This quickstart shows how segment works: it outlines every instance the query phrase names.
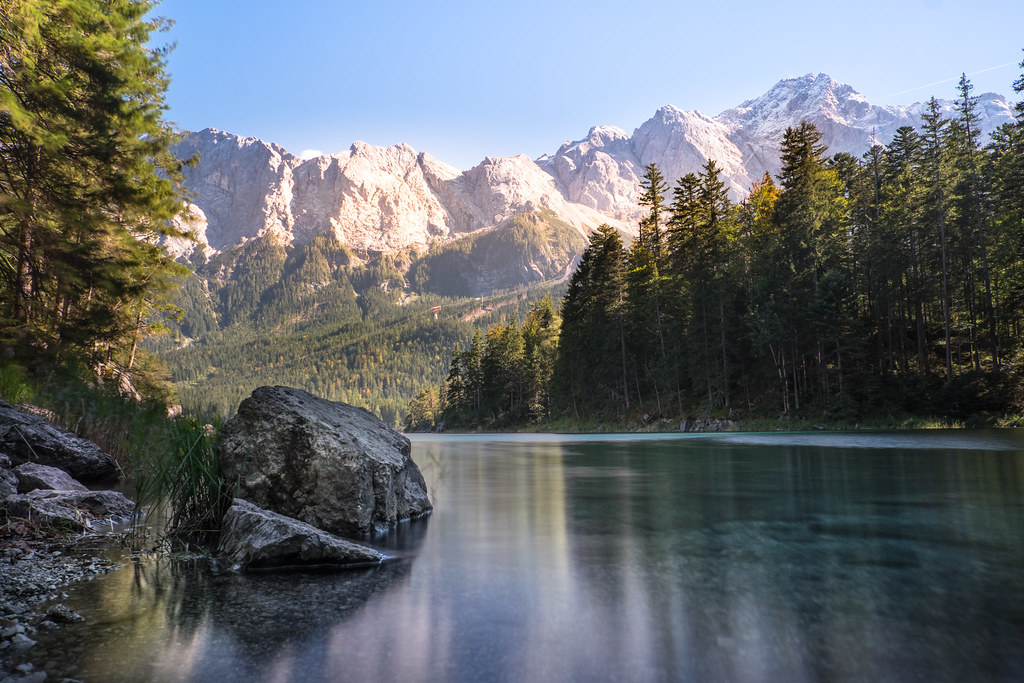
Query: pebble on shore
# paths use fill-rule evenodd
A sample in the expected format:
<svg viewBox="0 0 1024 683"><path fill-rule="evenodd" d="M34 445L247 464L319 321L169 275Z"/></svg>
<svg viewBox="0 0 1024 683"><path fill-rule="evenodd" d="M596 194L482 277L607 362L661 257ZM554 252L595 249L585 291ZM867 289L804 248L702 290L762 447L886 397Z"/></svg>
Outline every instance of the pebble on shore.
<svg viewBox="0 0 1024 683"><path fill-rule="evenodd" d="M47 680L47 674L31 661L35 635L39 629L57 629L82 621L82 617L60 602L46 606L68 595L61 590L68 584L113 570L120 565L91 555L89 544L95 544L97 536L81 537L53 533L23 520L9 519L6 525L0 528L0 683L16 682L23 683Z"/></svg>

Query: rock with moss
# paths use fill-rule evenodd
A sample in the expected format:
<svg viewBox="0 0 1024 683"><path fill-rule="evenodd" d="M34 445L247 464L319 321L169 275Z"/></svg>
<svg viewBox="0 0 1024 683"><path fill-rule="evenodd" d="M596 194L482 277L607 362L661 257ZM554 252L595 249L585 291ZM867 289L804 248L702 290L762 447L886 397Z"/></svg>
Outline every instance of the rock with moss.
<svg viewBox="0 0 1024 683"><path fill-rule="evenodd" d="M400 521L426 515L431 509L423 476L411 458L409 438L392 429L364 409L322 399L301 390L283 387L260 387L239 405L238 413L224 424L220 431L219 450L222 473L228 485L237 488L237 495L259 506L343 536L356 537L385 533Z"/></svg>
<svg viewBox="0 0 1024 683"><path fill-rule="evenodd" d="M242 570L314 566L349 568L381 564L385 557L376 550L341 538L305 523L274 512L262 509L245 500L235 499L223 519L218 552L236 568Z"/></svg>

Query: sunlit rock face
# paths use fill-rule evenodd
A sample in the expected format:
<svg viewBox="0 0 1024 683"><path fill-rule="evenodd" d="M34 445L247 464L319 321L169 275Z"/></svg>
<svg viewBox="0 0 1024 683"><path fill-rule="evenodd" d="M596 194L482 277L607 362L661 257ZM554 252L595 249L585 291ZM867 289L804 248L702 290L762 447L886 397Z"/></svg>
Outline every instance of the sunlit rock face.
<svg viewBox="0 0 1024 683"><path fill-rule="evenodd" d="M820 73L782 80L765 94L722 113L716 119L735 129L732 138L746 159L750 177L757 179L765 170L774 173L779 169L778 152L785 130L804 121L814 124L822 133L822 142L828 149L827 154L842 152L859 157L874 144L886 145L891 141L900 126L921 126L921 114L927 110L927 103L920 102L909 105L884 106L874 105L849 85L837 81L826 74ZM979 97L977 109L980 119L980 132L983 140L1000 125L1011 120L1012 110L1005 98L994 93L985 93ZM950 100L937 100L945 117L955 117L957 104Z"/></svg>
<svg viewBox="0 0 1024 683"><path fill-rule="evenodd" d="M285 387L260 387L241 403L237 414L223 425L220 433L219 450L222 473L229 486L235 487L237 496L258 506L342 536L359 537L388 532L401 520L422 516L432 509L421 473L411 458L408 438L387 426L365 409L321 399L303 391Z"/></svg>
<svg viewBox="0 0 1024 683"><path fill-rule="evenodd" d="M609 218L594 209L568 201L549 174L525 155L487 159L464 173L403 143L383 148L356 141L349 150L303 160L270 143L209 129L188 135L176 150L182 159L198 155L198 165L184 169L185 185L192 195L188 213L177 220L176 228L190 230L198 240L196 248L174 240L169 246L175 255L202 248L208 255L267 234L276 236L282 244L305 244L319 234L333 234L341 244L359 253L422 251L473 232L494 228L520 212L550 209L584 235Z"/></svg>
<svg viewBox="0 0 1024 683"><path fill-rule="evenodd" d="M192 210L201 227L196 226L206 243L218 251L271 231L287 233L293 223L290 210L291 178L293 170L302 161L279 146L251 137L242 137L211 128L186 136L176 149L178 157L186 160L198 157L197 165L184 168L185 184L198 211Z"/></svg>
<svg viewBox="0 0 1024 683"><path fill-rule="evenodd" d="M927 103L895 106L872 105L849 85L840 83L826 74L811 74L782 80L763 95L712 117L698 111L685 111L665 105L631 134L610 126L594 127L583 140L566 142L554 154L540 158L540 166L555 177L568 199L623 221L634 222L639 218L638 187L646 163L656 163L670 185L687 172L698 172L709 158L715 161L735 200L747 194L751 184L768 172L775 175L779 169L778 152L785 130L807 120L819 129L828 154L843 152L859 157L874 144L888 144L900 126L919 126ZM1011 107L1002 96L989 92L978 97L979 128L983 138L1012 117ZM955 116L956 102L939 100L940 107L946 117Z"/></svg>
<svg viewBox="0 0 1024 683"><path fill-rule="evenodd" d="M188 215L180 218L178 227L189 226L200 241L197 246L176 242L170 245L175 255L199 248L209 254L270 233L284 244L306 244L313 236L330 233L355 252L418 252L503 223L517 213L548 209L585 235L604 221L632 235L640 214L638 186L645 165L656 162L670 185L687 172L699 172L708 159L714 159L735 200L746 195L752 182L779 169L778 151L785 130L806 121L818 127L829 153L844 152L860 157L874 143L887 144L900 126L919 126L926 103L895 106L873 105L860 93L824 73L783 79L764 94L714 116L665 105L630 134L613 126L594 126L583 139L565 142L553 153L533 160L523 155L487 159L463 172L403 143L383 148L356 141L349 150L303 159L274 144L210 129L187 135L176 150L182 159L198 155L198 164L184 169L185 185L192 194ZM999 95L987 92L978 97L979 128L983 138L1013 117L1010 105ZM941 99L940 107L945 116L955 116L956 102Z"/></svg>

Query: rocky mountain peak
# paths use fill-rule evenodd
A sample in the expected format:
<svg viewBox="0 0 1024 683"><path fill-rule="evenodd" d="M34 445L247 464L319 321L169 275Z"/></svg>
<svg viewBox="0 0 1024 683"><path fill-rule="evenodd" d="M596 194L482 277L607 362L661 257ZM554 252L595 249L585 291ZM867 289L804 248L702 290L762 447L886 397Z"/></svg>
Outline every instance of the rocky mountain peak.
<svg viewBox="0 0 1024 683"><path fill-rule="evenodd" d="M354 251L420 250L474 231L493 228L519 212L549 209L584 234L605 221L633 234L639 217L638 186L645 165L656 162L670 185L687 172L698 172L709 158L715 160L735 199L744 195L761 174L778 172L778 151L785 129L806 120L818 127L830 152L864 153L873 143L887 144L899 126L918 125L925 105L876 106L851 87L821 72L781 80L763 94L715 116L666 104L630 134L614 126L593 126L585 137L563 143L555 153L532 160L526 156L491 157L463 172L403 143L381 148L358 140L347 151L303 160L277 145L212 129L188 135L178 147L179 156L201 155L200 165L185 170L186 184L195 197L188 218L208 253L266 234L276 235L283 244L304 243L316 235L330 232ZM1003 97L989 93L980 96L978 111L983 134L1012 119L1012 109ZM955 102L940 102L946 116L955 115Z"/></svg>

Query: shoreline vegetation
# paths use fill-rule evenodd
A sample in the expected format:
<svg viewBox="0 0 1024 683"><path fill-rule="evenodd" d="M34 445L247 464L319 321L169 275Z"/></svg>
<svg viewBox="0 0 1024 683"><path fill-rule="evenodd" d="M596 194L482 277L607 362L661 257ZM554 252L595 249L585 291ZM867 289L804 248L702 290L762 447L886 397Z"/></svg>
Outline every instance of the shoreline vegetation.
<svg viewBox="0 0 1024 683"><path fill-rule="evenodd" d="M979 415L963 421L952 421L934 417L906 415L902 416L869 417L857 421L805 418L776 419L763 417L744 419L709 418L705 421L656 418L649 421L576 421L562 420L534 423L505 428L494 426L471 429L462 428L433 430L407 431L412 434L485 434L489 433L570 434L644 434L772 433L824 431L828 432L951 429L1011 429L1024 427L1024 415ZM683 422L689 422L686 429L679 429Z"/></svg>

